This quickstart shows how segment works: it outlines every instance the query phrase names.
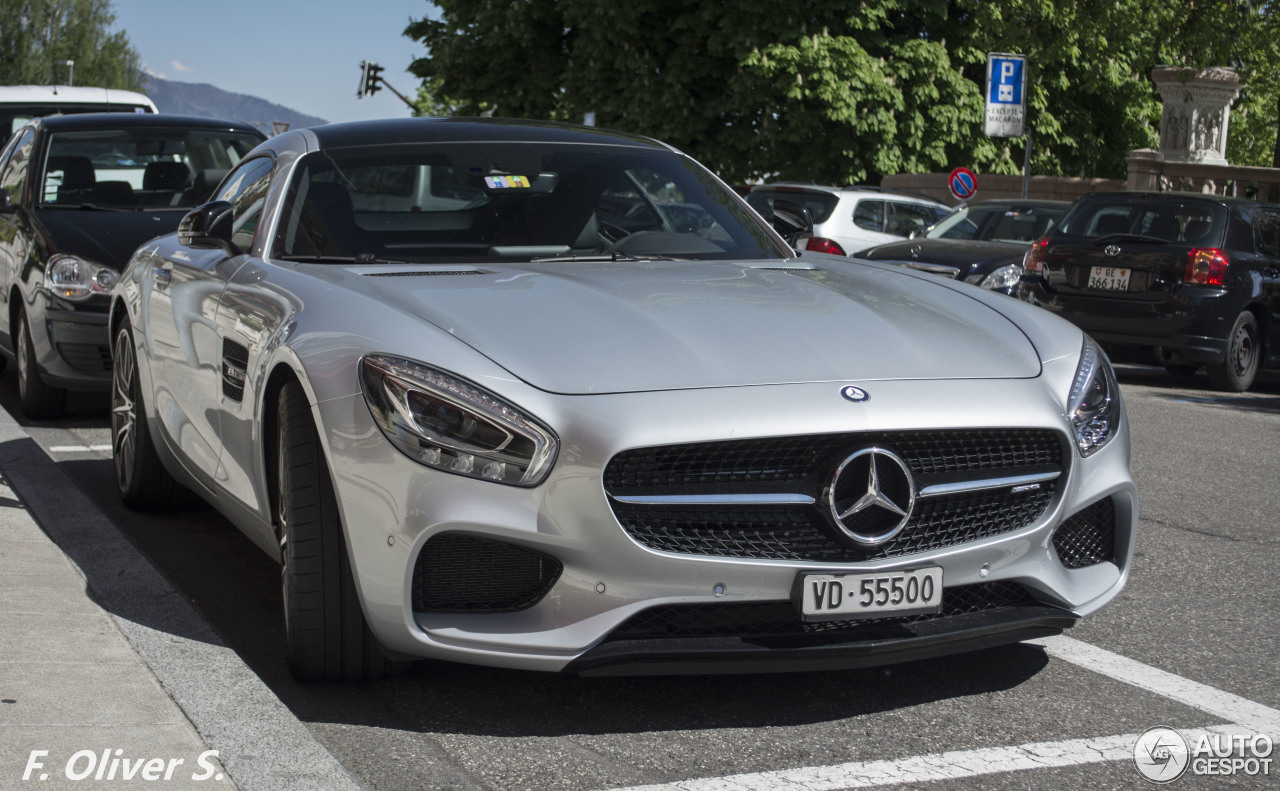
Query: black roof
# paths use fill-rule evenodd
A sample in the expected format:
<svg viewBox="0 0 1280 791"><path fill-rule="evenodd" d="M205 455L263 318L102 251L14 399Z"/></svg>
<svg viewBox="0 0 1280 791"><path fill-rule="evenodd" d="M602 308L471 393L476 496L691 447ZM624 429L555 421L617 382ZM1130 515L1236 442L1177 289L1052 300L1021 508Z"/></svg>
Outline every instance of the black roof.
<svg viewBox="0 0 1280 791"><path fill-rule="evenodd" d="M1132 198L1153 199L1196 200L1216 203L1226 206L1253 206L1262 205L1273 206L1277 205L1260 198L1245 198L1206 193L1179 191L1166 191L1162 192L1130 190L1096 192L1082 194L1077 200L1082 201L1086 199L1126 197Z"/></svg>
<svg viewBox="0 0 1280 791"><path fill-rule="evenodd" d="M650 138L601 128L551 122L498 118L399 118L323 125L310 128L322 148L334 148L411 143L476 142L520 142L619 145L669 151L670 147Z"/></svg>
<svg viewBox="0 0 1280 791"><path fill-rule="evenodd" d="M45 116L33 119L31 123L39 125L49 131L74 131L78 130L168 128L217 129L262 133L251 125L238 121L171 114L109 112L105 113L81 113Z"/></svg>

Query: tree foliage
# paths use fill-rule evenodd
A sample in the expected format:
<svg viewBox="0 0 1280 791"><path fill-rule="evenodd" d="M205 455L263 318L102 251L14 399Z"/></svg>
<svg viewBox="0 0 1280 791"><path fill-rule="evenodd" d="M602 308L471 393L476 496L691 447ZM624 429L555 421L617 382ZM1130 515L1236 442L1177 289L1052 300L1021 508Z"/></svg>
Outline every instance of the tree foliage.
<svg viewBox="0 0 1280 791"><path fill-rule="evenodd" d="M57 60L74 60L74 83L99 87L139 90L142 82L141 60L123 32L110 32L115 19L110 0L0 0L0 84L65 84L67 77L65 67L57 66Z"/></svg>
<svg viewBox="0 0 1280 791"><path fill-rule="evenodd" d="M411 68L424 81L420 96L423 112L581 121L585 112L595 112L599 124L658 137L686 151L730 179L789 178L840 183L876 180L887 173L939 170L963 164L989 172L1021 172L1024 141L986 138L983 129L986 53L1015 52L1029 57L1028 114L1036 174L1123 177L1127 151L1156 145L1161 106L1150 72L1155 65L1230 65L1241 72L1246 87L1232 117L1232 151L1238 164L1268 164L1277 131L1277 0L853 0L783 3L770 0L644 0L615 3L583 0L436 0L442 16L412 23L404 34L424 43L430 54Z"/></svg>

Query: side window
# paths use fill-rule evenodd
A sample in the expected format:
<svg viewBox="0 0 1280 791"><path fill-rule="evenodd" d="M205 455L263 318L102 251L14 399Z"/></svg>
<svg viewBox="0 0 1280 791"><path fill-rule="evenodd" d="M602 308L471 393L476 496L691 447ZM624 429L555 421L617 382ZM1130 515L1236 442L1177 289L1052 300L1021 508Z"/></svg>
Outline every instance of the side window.
<svg viewBox="0 0 1280 791"><path fill-rule="evenodd" d="M885 232L905 237L917 230L923 230L935 222L936 213L932 207L918 204L895 202L889 202L890 216Z"/></svg>
<svg viewBox="0 0 1280 791"><path fill-rule="evenodd" d="M9 193L9 200L11 204L16 204L19 200L27 177L35 134L34 130L27 130L17 142L8 147L8 158L0 172L0 187Z"/></svg>
<svg viewBox="0 0 1280 791"><path fill-rule="evenodd" d="M1257 232L1257 238L1258 252L1271 257L1280 259L1280 210L1268 209L1262 209L1255 212L1255 224Z"/></svg>
<svg viewBox="0 0 1280 791"><path fill-rule="evenodd" d="M866 230L877 232L883 232L884 226L885 202L880 200L862 200L857 205L854 212L854 221L855 225Z"/></svg>
<svg viewBox="0 0 1280 791"><path fill-rule="evenodd" d="M274 163L269 157L260 157L244 162L229 174L222 188L216 194L212 200L231 202L232 206L232 242L244 251L251 248L262 213Z"/></svg>

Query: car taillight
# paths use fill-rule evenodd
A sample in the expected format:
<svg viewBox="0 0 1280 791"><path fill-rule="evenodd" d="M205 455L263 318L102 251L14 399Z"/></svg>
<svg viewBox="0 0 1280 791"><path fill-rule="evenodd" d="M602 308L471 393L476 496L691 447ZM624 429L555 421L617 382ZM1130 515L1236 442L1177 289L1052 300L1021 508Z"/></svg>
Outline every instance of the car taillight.
<svg viewBox="0 0 1280 791"><path fill-rule="evenodd" d="M1043 275L1046 269L1045 265L1046 251L1049 240L1047 237L1040 237L1031 243L1024 255L1023 268L1025 274L1036 275Z"/></svg>
<svg viewBox="0 0 1280 791"><path fill-rule="evenodd" d="M830 239L818 237L810 237L806 245L806 250L843 256L846 254L842 247L835 241Z"/></svg>
<svg viewBox="0 0 1280 791"><path fill-rule="evenodd" d="M1192 248L1188 254L1188 259L1184 275L1184 283L1189 284L1215 286L1225 286L1226 271L1229 265L1229 257L1223 250L1216 248Z"/></svg>

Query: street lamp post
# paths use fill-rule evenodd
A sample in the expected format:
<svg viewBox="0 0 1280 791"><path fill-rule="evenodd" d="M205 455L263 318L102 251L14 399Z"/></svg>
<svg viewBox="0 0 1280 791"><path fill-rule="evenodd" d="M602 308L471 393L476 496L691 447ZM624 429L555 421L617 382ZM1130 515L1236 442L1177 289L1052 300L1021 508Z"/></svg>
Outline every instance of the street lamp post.
<svg viewBox="0 0 1280 791"><path fill-rule="evenodd" d="M73 72L75 60L70 59L55 60L55 64L61 66L66 66L68 70L67 85L69 87L73 86Z"/></svg>

